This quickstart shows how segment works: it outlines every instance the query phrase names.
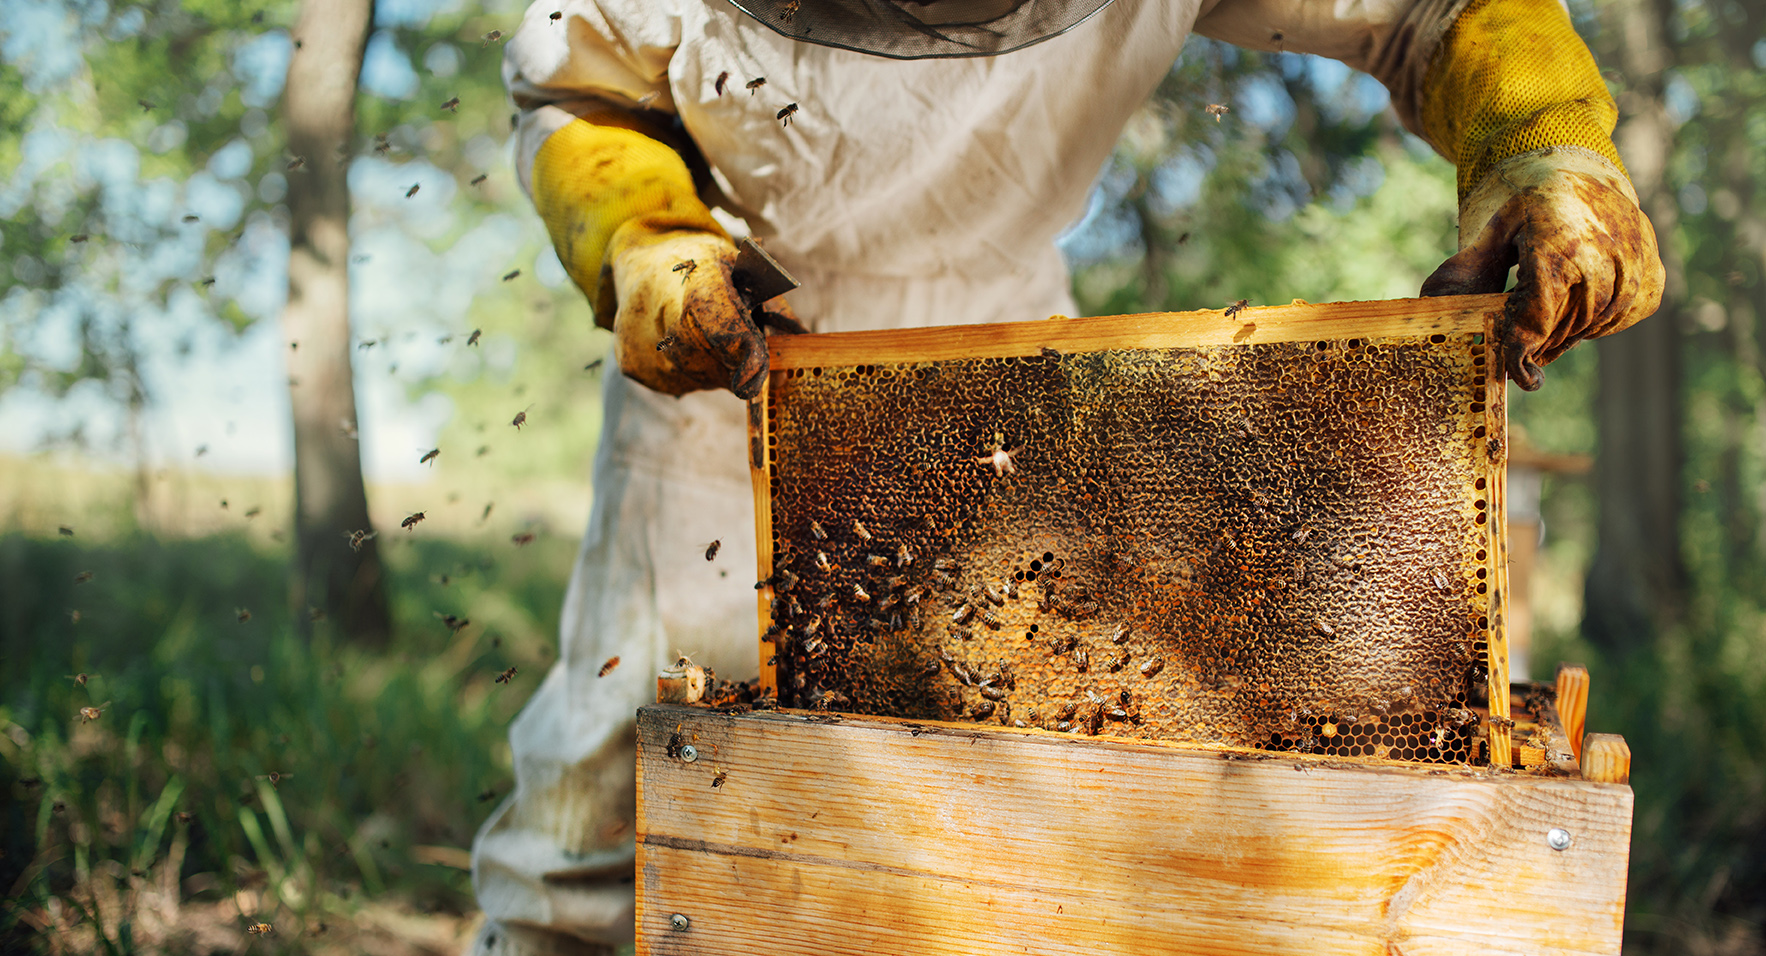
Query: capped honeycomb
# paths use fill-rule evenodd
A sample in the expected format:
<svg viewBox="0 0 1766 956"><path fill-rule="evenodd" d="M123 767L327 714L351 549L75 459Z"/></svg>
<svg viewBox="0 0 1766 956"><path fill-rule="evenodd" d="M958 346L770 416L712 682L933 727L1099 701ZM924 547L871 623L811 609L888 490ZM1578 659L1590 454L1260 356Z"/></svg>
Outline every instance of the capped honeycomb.
<svg viewBox="0 0 1766 956"><path fill-rule="evenodd" d="M752 413L762 526L764 657L783 706L1415 762L1482 762L1490 657L1502 424L1485 324L1462 323L1442 333L1369 336L1313 322L1291 334L1191 346L1076 348L1039 322L1019 325L1044 343L996 354L918 359L911 338L864 364L820 364L813 341L775 352L774 373Z"/></svg>

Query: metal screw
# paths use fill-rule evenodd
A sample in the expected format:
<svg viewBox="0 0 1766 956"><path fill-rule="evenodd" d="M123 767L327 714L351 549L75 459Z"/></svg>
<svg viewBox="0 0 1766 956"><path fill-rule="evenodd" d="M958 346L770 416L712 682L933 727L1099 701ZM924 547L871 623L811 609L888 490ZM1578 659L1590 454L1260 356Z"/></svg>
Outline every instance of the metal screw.
<svg viewBox="0 0 1766 956"><path fill-rule="evenodd" d="M1547 835L1547 843L1553 850L1562 851L1568 849L1572 842L1572 836L1568 831L1562 828L1551 828Z"/></svg>
<svg viewBox="0 0 1766 956"><path fill-rule="evenodd" d="M680 749L680 756L683 761L691 763L696 761L698 757L698 752L695 746L691 744L685 744ZM679 918L684 921L685 917Z"/></svg>
<svg viewBox="0 0 1766 956"><path fill-rule="evenodd" d="M690 920L685 914L676 913L670 916L671 927L678 932L684 932L690 927Z"/></svg>

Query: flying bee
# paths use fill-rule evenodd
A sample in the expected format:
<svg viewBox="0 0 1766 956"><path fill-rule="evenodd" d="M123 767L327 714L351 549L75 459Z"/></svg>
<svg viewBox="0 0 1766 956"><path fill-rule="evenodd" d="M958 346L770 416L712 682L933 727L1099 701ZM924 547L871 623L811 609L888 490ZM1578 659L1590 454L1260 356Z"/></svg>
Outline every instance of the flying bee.
<svg viewBox="0 0 1766 956"><path fill-rule="evenodd" d="M467 343L468 346L477 346L482 334L482 330L475 328L469 336Z"/></svg>
<svg viewBox="0 0 1766 956"><path fill-rule="evenodd" d="M377 536L377 532L365 530L356 530L358 531L346 532L345 536L352 550L359 552L366 541Z"/></svg>
<svg viewBox="0 0 1766 956"><path fill-rule="evenodd" d="M193 814L185 811L179 811L173 815L176 822L187 824L191 822L195 819Z"/></svg>
<svg viewBox="0 0 1766 956"><path fill-rule="evenodd" d="M765 77L758 77L748 81L744 87L751 92L751 96L762 86L767 82Z"/></svg>
<svg viewBox="0 0 1766 956"><path fill-rule="evenodd" d="M460 98L455 96L440 105L441 109L451 112L457 112L457 109L460 104Z"/></svg>
<svg viewBox="0 0 1766 956"><path fill-rule="evenodd" d="M75 244L84 243L90 239L89 234L83 233L71 235L68 241Z"/></svg>
<svg viewBox="0 0 1766 956"><path fill-rule="evenodd" d="M477 186L485 182L488 178L488 174L481 174L469 181L469 185L473 186Z"/></svg>
<svg viewBox="0 0 1766 956"><path fill-rule="evenodd" d="M439 612L432 612L436 618L440 620L453 632L457 632L463 629L470 624L470 620L466 618L462 618L452 614L443 615Z"/></svg>
<svg viewBox="0 0 1766 956"><path fill-rule="evenodd" d="M238 622L243 623L249 622L252 617L251 611L247 608L236 608L236 615Z"/></svg>
<svg viewBox="0 0 1766 956"><path fill-rule="evenodd" d="M507 282L511 281L521 275L521 269L516 269L507 273L502 276L502 281Z"/></svg>
<svg viewBox="0 0 1766 956"><path fill-rule="evenodd" d="M76 574L74 578L74 583L79 584L86 583L94 579L95 575L93 571L83 571Z"/></svg>
<svg viewBox="0 0 1766 956"><path fill-rule="evenodd" d="M714 85L715 94L719 97L723 95L725 86L730 77L730 72L726 70L721 72L716 79Z"/></svg>
<svg viewBox="0 0 1766 956"><path fill-rule="evenodd" d="M1206 105L1205 112L1209 115L1213 116L1219 123L1223 115L1231 110L1226 104L1215 104L1211 103Z"/></svg>
<svg viewBox="0 0 1766 956"><path fill-rule="evenodd" d="M253 518L260 514L262 510L260 506L253 506L246 511L243 515L244 518L249 519Z"/></svg>
<svg viewBox="0 0 1766 956"><path fill-rule="evenodd" d="M409 530L414 528L414 526L424 520L426 516L424 512L417 512L411 514L401 521L401 528Z"/></svg>
<svg viewBox="0 0 1766 956"><path fill-rule="evenodd" d="M101 705L81 707L78 711L82 724L97 720L102 716L104 711L110 706L110 702L108 701Z"/></svg>
<svg viewBox="0 0 1766 956"><path fill-rule="evenodd" d="M826 540L828 536L825 530L817 520L812 519L810 523L810 530L813 536L818 540Z"/></svg>
<svg viewBox="0 0 1766 956"><path fill-rule="evenodd" d="M793 22L801 6L801 0L785 0L780 6L780 18L782 22L789 24Z"/></svg>
<svg viewBox="0 0 1766 956"><path fill-rule="evenodd" d="M705 549L704 554L706 562L714 561L721 547L721 539L712 541Z"/></svg>
<svg viewBox="0 0 1766 956"><path fill-rule="evenodd" d="M973 616L975 609L973 605L965 601L956 609L951 618L952 623L958 625L965 624Z"/></svg>
<svg viewBox="0 0 1766 956"><path fill-rule="evenodd" d="M419 464L427 464L433 462L439 455L439 447L428 451L420 457Z"/></svg>
<svg viewBox="0 0 1766 956"><path fill-rule="evenodd" d="M1230 305L1224 312L1224 318L1231 319L1243 309L1248 306L1248 299L1243 298Z"/></svg>
<svg viewBox="0 0 1766 956"><path fill-rule="evenodd" d="M853 524L854 533L862 540L868 543L874 539L872 535L861 521L855 520Z"/></svg>
<svg viewBox="0 0 1766 956"><path fill-rule="evenodd" d="M286 164L286 171L297 171L304 167L306 162L304 157L296 156Z"/></svg>
<svg viewBox="0 0 1766 956"><path fill-rule="evenodd" d="M85 673L80 673L73 675L67 675L67 678L75 681L80 686L84 687L92 675Z"/></svg>
<svg viewBox="0 0 1766 956"><path fill-rule="evenodd" d="M502 31L498 30L492 30L483 36L481 47L482 48L501 39L503 35Z"/></svg>
<svg viewBox="0 0 1766 956"><path fill-rule="evenodd" d="M181 217L181 222L187 224L194 223L200 221L200 217L193 214L187 214Z"/></svg>
<svg viewBox="0 0 1766 956"><path fill-rule="evenodd" d="M259 922L249 925L247 931L253 935L268 935L273 933L273 925L267 922Z"/></svg>
<svg viewBox="0 0 1766 956"><path fill-rule="evenodd" d="M517 673L517 667L511 666L500 673L495 680L496 683L503 684L511 683L513 678Z"/></svg>
<svg viewBox="0 0 1766 956"><path fill-rule="evenodd" d="M138 99L137 102L144 112L148 112L156 108L157 105L145 99Z"/></svg>
<svg viewBox="0 0 1766 956"><path fill-rule="evenodd" d="M1156 656L1143 663L1139 669L1143 677L1150 678L1155 677L1162 669L1164 665L1162 658Z"/></svg>
<svg viewBox="0 0 1766 956"><path fill-rule="evenodd" d="M390 151L391 147L387 133L382 133L375 136L375 144L372 150L378 154L385 154Z"/></svg>
<svg viewBox="0 0 1766 956"><path fill-rule="evenodd" d="M409 199L415 196L420 189L420 183L412 185L405 193L405 198Z"/></svg>
<svg viewBox="0 0 1766 956"><path fill-rule="evenodd" d="M678 342L677 336L671 334L663 337L657 342L656 351L661 352L665 352L675 347Z"/></svg>
<svg viewBox="0 0 1766 956"><path fill-rule="evenodd" d="M295 775L293 773L272 771L265 774L257 775L256 779L266 780L271 783L273 788L277 788L280 781L290 778Z"/></svg>
<svg viewBox="0 0 1766 956"><path fill-rule="evenodd" d="M796 103L792 103L780 109L776 115L776 119L780 120L783 126L788 127L790 123L791 117L799 111L799 107Z"/></svg>
<svg viewBox="0 0 1766 956"><path fill-rule="evenodd" d="M516 414L510 423L514 427L519 431L527 422L527 411L533 406L531 405Z"/></svg>

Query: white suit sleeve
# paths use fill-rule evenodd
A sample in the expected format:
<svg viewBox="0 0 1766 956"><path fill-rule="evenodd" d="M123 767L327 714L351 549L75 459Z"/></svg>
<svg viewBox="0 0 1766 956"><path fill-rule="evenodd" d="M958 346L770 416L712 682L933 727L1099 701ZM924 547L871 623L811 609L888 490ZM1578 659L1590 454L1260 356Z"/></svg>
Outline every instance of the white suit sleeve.
<svg viewBox="0 0 1766 956"><path fill-rule="evenodd" d="M1204 3L1193 32L1251 49L1315 54L1339 60L1380 80L1391 92L1394 108L1406 128L1421 135L1418 107L1423 82L1440 42L1469 0L1212 0Z"/></svg>
<svg viewBox="0 0 1766 956"><path fill-rule="evenodd" d="M668 83L668 64L680 42L680 18L675 0L537 0L525 12L522 23L505 45L502 78L519 111L516 156L517 173L524 190L530 190L530 175L534 157L544 140L576 115L610 106L627 109L643 108L674 113L674 105Z"/></svg>

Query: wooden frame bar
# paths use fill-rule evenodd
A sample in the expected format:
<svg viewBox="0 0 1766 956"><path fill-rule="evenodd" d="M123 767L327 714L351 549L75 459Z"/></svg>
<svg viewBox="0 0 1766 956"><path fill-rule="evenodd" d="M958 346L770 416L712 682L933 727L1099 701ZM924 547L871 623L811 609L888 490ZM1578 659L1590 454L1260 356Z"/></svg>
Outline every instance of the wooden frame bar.
<svg viewBox="0 0 1766 956"><path fill-rule="evenodd" d="M1629 787L1548 775L1364 765L1304 756L1080 739L1045 732L780 713L728 715L698 708L651 706L638 718L637 929L639 954L833 953L1043 953L1568 954L1619 953L1633 797Z"/></svg>

